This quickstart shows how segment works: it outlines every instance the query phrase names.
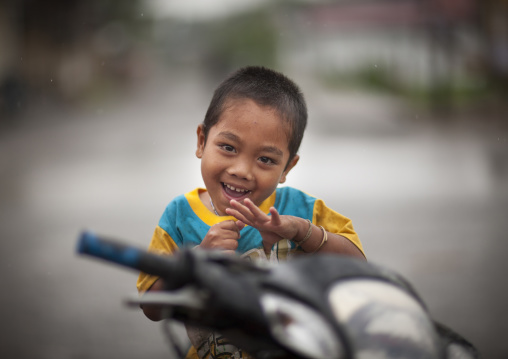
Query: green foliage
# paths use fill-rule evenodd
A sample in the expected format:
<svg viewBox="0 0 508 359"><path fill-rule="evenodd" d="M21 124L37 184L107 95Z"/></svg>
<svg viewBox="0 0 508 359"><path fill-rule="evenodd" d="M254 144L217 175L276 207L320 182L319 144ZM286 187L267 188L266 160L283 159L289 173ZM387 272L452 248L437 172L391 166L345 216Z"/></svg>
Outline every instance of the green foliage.
<svg viewBox="0 0 508 359"><path fill-rule="evenodd" d="M459 80L444 82L442 81L426 86L400 82L385 69L376 65L365 67L357 71L348 73L342 72L334 72L320 73L319 77L322 83L327 87L331 89L350 89L354 88L368 91L388 93L400 96L405 99L410 103L418 106L438 108L446 108L452 106L456 107L481 101L494 93L498 92L494 86L486 81L471 81Z"/></svg>
<svg viewBox="0 0 508 359"><path fill-rule="evenodd" d="M319 77L326 86L330 88L360 88L368 90L384 92L395 92L399 87L394 80L390 77L388 72L382 68L377 67L375 64L371 66L367 66L353 72L343 72L333 71L320 73Z"/></svg>
<svg viewBox="0 0 508 359"><path fill-rule="evenodd" d="M205 57L205 65L211 70L221 72L228 72L238 67L246 65L261 65L269 67L274 67L276 60L276 31L272 22L269 12L265 10L260 10L255 12L251 12L233 17L211 25L206 35L209 40L208 46Z"/></svg>

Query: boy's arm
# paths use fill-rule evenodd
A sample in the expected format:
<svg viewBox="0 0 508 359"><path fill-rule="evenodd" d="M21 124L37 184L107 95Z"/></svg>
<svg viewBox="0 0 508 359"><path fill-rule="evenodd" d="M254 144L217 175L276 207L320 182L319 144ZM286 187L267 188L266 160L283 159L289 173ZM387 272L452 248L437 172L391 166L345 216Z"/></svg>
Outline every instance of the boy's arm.
<svg viewBox="0 0 508 359"><path fill-rule="evenodd" d="M338 234L326 231L321 227L317 226L302 218L290 216L297 223L298 231L296 235L291 240L296 243L303 242L299 245L305 252L310 253L318 252L323 253L336 253L355 257L361 259L365 259L365 257L361 250L348 239L345 237ZM310 230L310 234L304 242L303 241Z"/></svg>
<svg viewBox="0 0 508 359"><path fill-rule="evenodd" d="M153 321L159 321L163 319L162 314L163 309L162 306L158 305L140 305L140 306L143 311L144 315L148 318ZM159 278L154 283L147 291L147 292L152 291L163 291L165 286L164 282L163 280Z"/></svg>
<svg viewBox="0 0 508 359"><path fill-rule="evenodd" d="M180 249L173 239L167 232L166 230L159 226L157 226L154 231L148 250L155 253L167 255L171 255ZM138 292L141 294L145 292L154 291L160 291L164 289L164 282L161 278L141 272L138 278L137 285ZM153 321L158 321L162 320L162 307L154 305L140 305L141 308L146 317Z"/></svg>

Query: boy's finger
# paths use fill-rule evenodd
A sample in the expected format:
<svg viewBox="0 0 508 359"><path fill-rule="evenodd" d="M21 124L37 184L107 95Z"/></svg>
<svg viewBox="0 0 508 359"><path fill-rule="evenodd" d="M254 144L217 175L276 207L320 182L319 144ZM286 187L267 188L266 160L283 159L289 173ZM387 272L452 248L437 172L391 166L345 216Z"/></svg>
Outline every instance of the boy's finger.
<svg viewBox="0 0 508 359"><path fill-rule="evenodd" d="M243 227L245 225L241 222L243 225L240 229L240 226L236 223L239 221L227 220L219 223L220 229L223 232L222 237L225 238L230 238L236 240L240 239L240 231Z"/></svg>
<svg viewBox="0 0 508 359"><path fill-rule="evenodd" d="M234 255L235 253L235 251L233 250L224 250L223 253L231 255Z"/></svg>
<svg viewBox="0 0 508 359"><path fill-rule="evenodd" d="M235 220L226 220L221 222L220 221L219 225L222 229L231 230L236 230L237 227L236 222Z"/></svg>
<svg viewBox="0 0 508 359"><path fill-rule="evenodd" d="M235 200L231 200L230 203L231 207L238 212L244 214L244 215L251 211L243 204Z"/></svg>
<svg viewBox="0 0 508 359"><path fill-rule="evenodd" d="M280 225L281 223L280 215L279 214L277 210L273 207L271 207L269 211L270 211L272 223L274 225Z"/></svg>
<svg viewBox="0 0 508 359"><path fill-rule="evenodd" d="M237 211L245 216L252 215L254 215L253 210L253 208L249 205L253 205L256 208L254 204L249 199L245 199L243 203L239 202L235 200L231 200L230 203L231 207Z"/></svg>
<svg viewBox="0 0 508 359"><path fill-rule="evenodd" d="M232 208L228 208L227 210L226 208L226 213L231 216L235 217L238 221L241 221L244 225L247 224L251 224L251 220L250 222L242 213L237 210Z"/></svg>
<svg viewBox="0 0 508 359"><path fill-rule="evenodd" d="M249 199L248 198L244 200L244 204L252 213L253 214L259 216L266 216L266 214L257 206Z"/></svg>
<svg viewBox="0 0 508 359"><path fill-rule="evenodd" d="M224 249L235 250L238 248L238 240L236 239L225 239L221 244L221 245Z"/></svg>
<svg viewBox="0 0 508 359"><path fill-rule="evenodd" d="M242 230L246 225L243 221L239 220L238 220L235 222L238 229L238 231Z"/></svg>

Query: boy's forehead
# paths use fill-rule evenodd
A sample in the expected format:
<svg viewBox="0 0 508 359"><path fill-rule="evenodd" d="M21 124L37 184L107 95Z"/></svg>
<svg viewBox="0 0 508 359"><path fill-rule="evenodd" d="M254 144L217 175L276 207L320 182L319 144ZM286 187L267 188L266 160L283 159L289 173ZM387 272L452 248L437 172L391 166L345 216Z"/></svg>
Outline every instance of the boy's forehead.
<svg viewBox="0 0 508 359"><path fill-rule="evenodd" d="M234 125L242 114L248 114L245 116L252 124L252 131L256 131L256 129L261 129L257 120L267 126L271 129L270 134L275 133L282 135L286 146L283 150L288 150L289 138L291 131L289 124L279 113L276 108L259 104L253 100L241 98L243 99L233 99L226 102L215 126L220 134L231 137L234 136L230 130L230 126ZM249 114L254 114L254 118L250 118ZM264 116L259 116L264 113L267 114ZM262 131L266 129L263 126ZM256 111L261 108L261 111Z"/></svg>
<svg viewBox="0 0 508 359"><path fill-rule="evenodd" d="M290 126L288 121L281 115L279 110L275 107L270 106L261 104L252 99L248 98L230 98L225 101L223 108L219 116L217 124L219 124L224 117L228 115L226 114L231 111L248 112L254 112L256 107L268 113L270 118L274 119L274 124L278 126L282 129L289 134L290 132Z"/></svg>

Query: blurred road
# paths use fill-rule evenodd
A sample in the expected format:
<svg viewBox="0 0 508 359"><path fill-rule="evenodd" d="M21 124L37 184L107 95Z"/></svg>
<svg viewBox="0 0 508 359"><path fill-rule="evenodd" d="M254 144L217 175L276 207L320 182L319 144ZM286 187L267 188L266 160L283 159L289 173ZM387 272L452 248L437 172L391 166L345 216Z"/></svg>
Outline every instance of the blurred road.
<svg viewBox="0 0 508 359"><path fill-rule="evenodd" d="M43 104L0 133L0 215L2 292L0 303L2 309L0 358L168 358L168 351L160 326L145 319L140 311L122 307L123 296L135 291L136 274L74 255L74 247L79 233L84 227L146 248L165 205L175 196L202 185L198 161L195 157L195 128L204 116L213 86L202 83L198 73L174 75L106 105L89 104L78 111L58 108ZM300 153L301 161L289 176L287 183L324 199L329 206L352 218L371 262L383 264L405 275L421 294L435 318L457 330L476 344L486 358L508 358L508 343L503 339L508 330L508 290L504 276L508 266L504 259L508 246L508 155L507 130L495 119L453 118L444 124L407 108L396 99L357 92L329 94L303 78L291 75L301 86L308 99L310 122Z"/></svg>

